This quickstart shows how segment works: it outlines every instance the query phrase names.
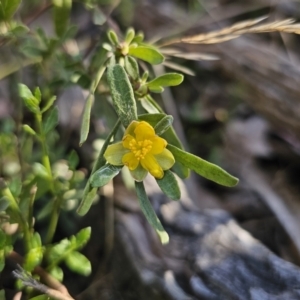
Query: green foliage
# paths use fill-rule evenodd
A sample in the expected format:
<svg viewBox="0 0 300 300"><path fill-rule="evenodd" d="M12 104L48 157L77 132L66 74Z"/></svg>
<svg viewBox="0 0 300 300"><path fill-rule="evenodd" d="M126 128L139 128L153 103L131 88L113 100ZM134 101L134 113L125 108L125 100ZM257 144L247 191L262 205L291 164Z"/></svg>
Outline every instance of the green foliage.
<svg viewBox="0 0 300 300"><path fill-rule="evenodd" d="M52 0L52 21L55 34L50 37L43 28L35 28L14 19L15 14L20 6L21 0L0 0L1 43L13 49L13 59L4 60L1 64L0 79L28 67L30 75L36 72L38 79L29 82L38 82L39 87L32 88L20 82L14 86L20 96L12 95L20 102L17 120L5 119L0 125L0 170L2 178L0 184L0 225L18 223L18 229L13 234L0 229L0 271L4 268L6 256L10 255L18 239L23 241L24 254L22 266L29 277L34 273L36 267L42 267L52 276L62 282L64 278L62 263L72 271L85 276L90 275L92 267L88 259L80 251L87 243L91 234L91 227L80 230L77 234L70 232L75 225L65 215L73 212L78 205L77 213L81 216L88 212L97 196L98 188L102 187L119 174L124 165L110 165L103 156L112 142L119 142L123 133L133 121L145 121L155 130L155 139L163 138L168 145L165 152L170 150L175 159L175 164L169 169L164 169L163 178L155 178L164 195L176 201L181 198L181 193L175 174L182 178L187 178L191 169L202 176L225 186L235 186L239 180L219 167L185 151L172 125L173 117L165 114L163 109L155 100L152 93L162 93L165 87L173 87L182 83L183 75L176 73L166 73L154 78L153 65L162 64L165 58L158 46L144 40L144 33L136 33L133 28L128 28L125 34L109 30L106 37L100 39L99 43L83 50L78 46L76 38L77 27L71 24L72 0ZM84 108L82 112L79 145L83 145L87 141L95 110L102 112L106 124L116 124L113 128L101 130L100 135L105 135L105 141L95 161L89 179L85 180L85 173L77 167L80 165L79 155L62 142L58 143L59 136L57 129L61 113L56 105L56 94L68 87L76 86L86 90ZM143 181L148 172L140 162L134 171L130 173L135 181L135 187L141 209L148 221L155 230L163 244L169 242L169 237L157 216L145 191ZM92 13L92 21L98 26L106 23L106 16L102 11L98 0L84 0L77 3ZM52 243L57 231L59 218L63 218L64 232L69 232L59 241ZM47 226L42 231L36 231L41 222ZM49 297L41 295L30 299L43 300ZM30 3L23 1L21 5L30 10ZM23 115L26 121L22 122L19 116ZM77 220L78 216L72 213L72 218ZM68 103L71 111L73 106ZM21 15L21 20L26 18Z"/></svg>
<svg viewBox="0 0 300 300"><path fill-rule="evenodd" d="M151 224L156 231L159 236L162 243L163 244L164 244L168 243L169 239L169 237L167 233L164 229L153 208L149 200L145 190L143 182L137 182L136 180L135 185L136 191L139 201L142 210L149 223Z"/></svg>
<svg viewBox="0 0 300 300"><path fill-rule="evenodd" d="M113 103L117 114L125 128L129 125L132 121L137 120L137 111L135 99L131 85L127 75L124 69L121 65L113 65L108 68L107 75L112 97Z"/></svg>

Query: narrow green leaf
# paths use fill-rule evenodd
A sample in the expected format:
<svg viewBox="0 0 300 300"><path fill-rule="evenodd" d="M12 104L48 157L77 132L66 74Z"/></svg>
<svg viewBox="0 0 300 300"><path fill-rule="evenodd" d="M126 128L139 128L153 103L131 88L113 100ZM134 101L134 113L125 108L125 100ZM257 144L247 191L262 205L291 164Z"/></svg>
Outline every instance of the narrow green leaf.
<svg viewBox="0 0 300 300"><path fill-rule="evenodd" d="M97 188L91 188L91 187L88 183L84 191L81 203L77 211L78 214L82 216L86 214L90 208L96 196L97 192Z"/></svg>
<svg viewBox="0 0 300 300"><path fill-rule="evenodd" d="M57 125L59 120L58 112L58 108L56 107L54 107L49 114L45 119L43 126L44 132L46 134L53 130Z"/></svg>
<svg viewBox="0 0 300 300"><path fill-rule="evenodd" d="M3 249L0 249L0 271L1 273L4 268L5 266L5 254ZM2 293L1 294L1 289L0 292L0 297ZM1 299L5 299L5 296L4 298L0 298Z"/></svg>
<svg viewBox="0 0 300 300"><path fill-rule="evenodd" d="M1 0L0 3L0 21L8 21L14 14L18 8L21 2L21 0Z"/></svg>
<svg viewBox="0 0 300 300"><path fill-rule="evenodd" d="M167 233L164 229L153 208L147 196L144 186L143 182L135 182L135 184L137 196L139 200L140 205L143 212L150 225L154 228L159 236L162 243L163 244L167 244L169 241L169 237Z"/></svg>
<svg viewBox="0 0 300 300"><path fill-rule="evenodd" d="M89 94L89 95L87 98L83 114L81 126L80 136L80 140L79 145L81 146L86 140L89 132L90 124L90 120L91 110L94 100L94 96L93 94Z"/></svg>
<svg viewBox="0 0 300 300"><path fill-rule="evenodd" d="M131 43L135 36L135 30L133 28L129 28L126 33L124 41L129 45Z"/></svg>
<svg viewBox="0 0 300 300"><path fill-rule="evenodd" d="M168 197L173 200L179 200L181 196L181 192L177 181L175 176L174 175L170 170L166 170L165 172L164 170L164 177L161 179L156 179L157 182L160 188L164 194Z"/></svg>
<svg viewBox="0 0 300 300"><path fill-rule="evenodd" d="M57 35L57 36L62 37L65 33L68 27L70 15L72 4L72 0L52 0L54 6L53 11L54 17L55 31Z"/></svg>
<svg viewBox="0 0 300 300"><path fill-rule="evenodd" d="M42 113L46 112L49 108L51 108L53 104L56 100L57 98L56 96L52 96L47 102L43 109L41 110L41 114Z"/></svg>
<svg viewBox="0 0 300 300"><path fill-rule="evenodd" d="M77 249L81 248L89 241L91 234L91 227L87 227L82 229L75 235L76 241L76 245Z"/></svg>
<svg viewBox="0 0 300 300"><path fill-rule="evenodd" d="M139 99L139 101L142 106L145 110L147 112L150 114L156 114L160 113L160 112L156 105L150 101L148 101L150 100L146 97Z"/></svg>
<svg viewBox="0 0 300 300"><path fill-rule="evenodd" d="M173 121L173 117L170 115L165 115L154 127L156 134L160 136L161 135L169 129L172 125Z"/></svg>
<svg viewBox="0 0 300 300"><path fill-rule="evenodd" d="M41 100L41 92L39 88L40 87L36 87L34 91L34 96L38 101L40 104Z"/></svg>
<svg viewBox="0 0 300 300"><path fill-rule="evenodd" d="M36 133L30 126L25 124L25 125L22 126L24 131L34 136L35 134L36 136Z"/></svg>
<svg viewBox="0 0 300 300"><path fill-rule="evenodd" d="M69 168L74 171L76 168L79 162L79 158L77 152L73 149L68 156L68 160Z"/></svg>
<svg viewBox="0 0 300 300"><path fill-rule="evenodd" d="M108 37L112 45L113 44L115 46L117 46L119 43L118 38L116 34L113 30L109 30L107 36L108 34Z"/></svg>
<svg viewBox="0 0 300 300"><path fill-rule="evenodd" d="M179 85L183 80L183 75L176 73L168 73L158 77L147 83L147 85L150 90L155 92L160 90L161 88L163 91L162 87L173 86Z"/></svg>
<svg viewBox="0 0 300 300"><path fill-rule="evenodd" d="M90 181L88 181L85 187L83 194L82 200L77 210L77 213L82 216L86 214L90 208L95 197L97 192L97 188L92 188ZM94 165L92 170L92 174L98 169L102 167L106 162L105 157L104 159L104 154L112 138L116 133L120 125L119 119L110 133L107 137L103 145L96 161Z"/></svg>
<svg viewBox="0 0 300 300"><path fill-rule="evenodd" d="M105 185L117 175L118 175L123 166L121 167L115 166L108 164L106 164L106 165L102 167L94 173L93 174L90 179L92 187L101 187Z"/></svg>
<svg viewBox="0 0 300 300"><path fill-rule="evenodd" d="M139 69L138 65L136 61L133 57L127 56L125 58L125 68L128 74L133 80L137 80L139 77Z"/></svg>
<svg viewBox="0 0 300 300"><path fill-rule="evenodd" d="M26 106L31 112L36 113L39 111L39 102L37 98L35 97L27 86L23 84L19 84L18 86L19 90L19 94L22 99L23 99Z"/></svg>
<svg viewBox="0 0 300 300"><path fill-rule="evenodd" d="M121 121L126 129L133 120L137 120L137 111L136 104L132 87L130 83L127 75L123 67L117 64L116 65L110 66L108 68L107 76L112 96L113 104L116 111Z"/></svg>
<svg viewBox="0 0 300 300"><path fill-rule="evenodd" d="M91 268L91 264L89 260L82 254L80 252L74 251L67 256L65 262L66 264L70 269L71 270L81 275L87 276L90 275L92 269Z"/></svg>
<svg viewBox="0 0 300 300"><path fill-rule="evenodd" d="M132 56L136 57L149 63L154 65L159 64L161 64L164 60L164 56L157 50L151 47L145 46L139 46L135 48L130 46L128 54Z"/></svg>
<svg viewBox="0 0 300 300"><path fill-rule="evenodd" d="M200 158L194 155L184 151L174 146L169 144L167 147L172 153L174 156L176 161L178 161L187 167L193 170L198 174L221 185L231 187L236 186L239 180L235 177L231 175L220 167L207 161Z"/></svg>

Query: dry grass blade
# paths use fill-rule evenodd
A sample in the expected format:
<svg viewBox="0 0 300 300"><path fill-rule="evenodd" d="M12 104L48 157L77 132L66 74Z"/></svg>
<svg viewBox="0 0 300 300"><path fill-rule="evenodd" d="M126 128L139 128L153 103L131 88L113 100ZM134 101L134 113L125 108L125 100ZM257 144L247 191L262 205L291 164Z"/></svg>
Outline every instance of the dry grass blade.
<svg viewBox="0 0 300 300"><path fill-rule="evenodd" d="M255 25L265 19L265 17L261 18L237 23L231 26L218 31L214 31L209 33L196 35L188 37L181 38L180 40L174 40L168 43L169 44L177 43L179 42L195 44L208 44L219 43L227 41L238 37L241 35L248 33L253 33L276 32L282 32L300 34L300 23L293 24L296 20L290 19L283 20L256 26Z"/></svg>
<svg viewBox="0 0 300 300"><path fill-rule="evenodd" d="M181 65L177 64L173 62L168 61L164 61L163 64L164 66L169 68L183 73L187 75L194 76L195 76L195 72L190 69L186 67L184 67Z"/></svg>
<svg viewBox="0 0 300 300"><path fill-rule="evenodd" d="M202 60L217 60L220 58L215 55L204 53L188 52L190 53L183 52L178 49L174 48L162 48L161 51L162 54L169 57L175 57L184 59L189 60L193 60L197 61Z"/></svg>

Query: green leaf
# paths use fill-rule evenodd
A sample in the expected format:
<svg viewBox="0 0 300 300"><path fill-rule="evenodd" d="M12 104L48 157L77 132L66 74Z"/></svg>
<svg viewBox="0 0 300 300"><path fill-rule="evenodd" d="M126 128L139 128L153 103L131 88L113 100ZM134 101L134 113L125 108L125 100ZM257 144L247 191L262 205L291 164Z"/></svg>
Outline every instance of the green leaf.
<svg viewBox="0 0 300 300"><path fill-rule="evenodd" d="M135 36L135 30L133 28L129 28L126 33L124 41L129 45L131 43Z"/></svg>
<svg viewBox="0 0 300 300"><path fill-rule="evenodd" d="M41 92L39 88L40 87L36 87L34 91L34 96L38 101L40 104L41 100Z"/></svg>
<svg viewBox="0 0 300 300"><path fill-rule="evenodd" d="M92 11L92 19L94 24L97 25L101 26L107 21L107 17L98 6L95 6Z"/></svg>
<svg viewBox="0 0 300 300"><path fill-rule="evenodd" d="M143 212L150 225L154 228L159 236L162 243L163 244L167 244L169 241L169 237L167 233L164 229L153 208L147 196L144 186L143 182L135 182L135 184L137 196L139 200L140 205Z"/></svg>
<svg viewBox="0 0 300 300"><path fill-rule="evenodd" d="M32 243L31 243L33 248L35 248L42 247L42 243L41 238L38 232L35 232L33 235L32 239Z"/></svg>
<svg viewBox="0 0 300 300"><path fill-rule="evenodd" d="M2 300L6 300L5 294L5 290L3 289L1 290L0 291L0 299ZM0 269L0 273L2 271L1 267ZM0 259L1 261L1 257Z"/></svg>
<svg viewBox="0 0 300 300"><path fill-rule="evenodd" d="M168 197L173 200L179 200L181 196L181 192L177 181L174 175L171 171L167 170L165 171L164 172L164 177L161 179L156 179L157 182L160 188L164 194Z"/></svg>
<svg viewBox="0 0 300 300"><path fill-rule="evenodd" d="M79 145L81 146L86 140L89 132L90 124L91 109L93 105L94 100L94 96L93 94L89 94L88 98L87 98L83 114L81 126L80 136L80 140Z"/></svg>
<svg viewBox="0 0 300 300"><path fill-rule="evenodd" d="M91 206L96 196L97 192L97 188L90 188L90 185L87 184L84 191L83 195L82 200L79 207L77 211L79 215L83 216L84 215L87 213Z"/></svg>
<svg viewBox="0 0 300 300"><path fill-rule="evenodd" d="M4 197L0 198L0 212L5 211L8 207L10 203L9 200Z"/></svg>
<svg viewBox="0 0 300 300"><path fill-rule="evenodd" d="M159 64L161 64L164 60L164 56L157 50L151 47L147 46L139 46L135 48L130 46L128 54L132 56L136 57L149 63L154 65Z"/></svg>
<svg viewBox="0 0 300 300"><path fill-rule="evenodd" d="M72 4L72 0L52 0L54 6L53 11L54 17L55 31L57 35L57 36L62 37L65 33L68 27L70 15Z"/></svg>
<svg viewBox="0 0 300 300"><path fill-rule="evenodd" d="M174 146L169 144L167 147L172 153L174 156L176 161L178 161L187 167L193 170L198 174L221 185L231 187L236 186L239 180L235 177L231 175L220 167L207 161L200 158L194 155L184 151Z"/></svg>
<svg viewBox="0 0 300 300"><path fill-rule="evenodd" d="M43 127L44 127L44 133L46 134L53 130L57 125L59 121L58 110L58 108L56 107L54 107L49 114L45 119Z"/></svg>
<svg viewBox="0 0 300 300"><path fill-rule="evenodd" d="M168 73L158 77L147 83L147 85L150 91L157 92L161 92L163 91L163 87L172 86L176 86L182 83L184 77L183 76L183 75L176 73Z"/></svg>
<svg viewBox="0 0 300 300"><path fill-rule="evenodd" d="M165 115L154 127L156 134L160 136L161 135L169 129L172 125L173 121L173 117L170 115Z"/></svg>
<svg viewBox="0 0 300 300"><path fill-rule="evenodd" d="M129 76L134 80L138 80L139 76L139 69L138 65L136 61L133 57L127 56L125 58L125 68Z"/></svg>
<svg viewBox="0 0 300 300"><path fill-rule="evenodd" d="M115 64L117 65L109 66L108 69L107 76L112 96L113 104L116 111L121 121L126 129L133 120L137 120L137 111L136 104L132 87L130 83L127 75L124 69L121 65Z"/></svg>
<svg viewBox="0 0 300 300"><path fill-rule="evenodd" d="M82 254L76 251L73 251L67 256L65 262L66 264L70 269L71 270L81 275L87 276L90 275L92 269L91 268L91 264L89 260Z"/></svg>
<svg viewBox="0 0 300 300"><path fill-rule="evenodd" d="M43 248L41 247L37 247L39 248L34 248L30 249L28 253L25 256L25 260L23 266L23 267L25 270L30 272L37 266L41 263L43 256Z"/></svg>
<svg viewBox="0 0 300 300"><path fill-rule="evenodd" d="M36 135L36 133L30 126L25 124L25 125L22 126L24 131L34 136Z"/></svg>
<svg viewBox="0 0 300 300"><path fill-rule="evenodd" d="M160 111L157 107L154 102L149 101L148 97L144 97L144 98L139 99L139 101L144 109L146 109L144 110L150 114L158 114Z"/></svg>
<svg viewBox="0 0 300 300"><path fill-rule="evenodd" d="M68 156L68 160L69 168L74 171L78 165L79 161L79 158L77 152L73 149Z"/></svg>
<svg viewBox="0 0 300 300"><path fill-rule="evenodd" d="M6 234L4 233L2 229L0 229L0 249L3 249L5 247L6 243Z"/></svg>
<svg viewBox="0 0 300 300"><path fill-rule="evenodd" d="M113 30L109 30L107 34L109 39L112 45L113 44L114 46L118 46L119 43L118 38L116 34Z"/></svg>
<svg viewBox="0 0 300 300"><path fill-rule="evenodd" d="M87 227L82 229L75 235L76 243L76 245L77 249L81 248L87 243L90 238L91 234L91 227Z"/></svg>
<svg viewBox="0 0 300 300"><path fill-rule="evenodd" d="M0 249L0 271L1 273L4 268L5 266L5 254L3 249ZM0 299L2 299L1 297Z"/></svg>
<svg viewBox="0 0 300 300"><path fill-rule="evenodd" d="M92 188L90 181L88 181L85 187L83 194L82 200L77 210L77 213L82 216L86 214L90 208L95 197L97 192L97 188ZM107 137L103 145L96 161L94 165L92 170L92 174L98 169L102 167L106 162L105 157L104 159L104 154L112 138L116 133L120 125L120 121L119 119L110 133Z"/></svg>
<svg viewBox="0 0 300 300"><path fill-rule="evenodd" d="M22 181L20 177L17 177L13 179L12 180L8 185L8 187L12 194L15 198L18 198L21 192L22 188Z"/></svg>
<svg viewBox="0 0 300 300"><path fill-rule="evenodd" d="M56 100L57 98L56 96L52 96L47 102L43 109L41 110L41 114L42 113L46 112L49 108L51 108L53 104Z"/></svg>
<svg viewBox="0 0 300 300"><path fill-rule="evenodd" d="M37 98L33 96L32 92L30 90L27 86L23 84L19 84L18 86L19 90L19 94L22 99L23 99L26 106L31 112L36 113L39 111L39 102Z"/></svg>
<svg viewBox="0 0 300 300"><path fill-rule="evenodd" d="M64 275L63 271L60 267L56 266L54 266L49 272L51 276L52 276L60 282L64 281L63 280Z"/></svg>
<svg viewBox="0 0 300 300"><path fill-rule="evenodd" d="M21 0L1 0L0 3L0 21L8 21L14 14L18 8L21 2Z"/></svg>
<svg viewBox="0 0 300 300"><path fill-rule="evenodd" d="M90 179L92 187L101 187L105 185L117 175L118 175L123 166L121 167L115 166L108 164L106 164L106 165L102 167L94 173L93 174Z"/></svg>

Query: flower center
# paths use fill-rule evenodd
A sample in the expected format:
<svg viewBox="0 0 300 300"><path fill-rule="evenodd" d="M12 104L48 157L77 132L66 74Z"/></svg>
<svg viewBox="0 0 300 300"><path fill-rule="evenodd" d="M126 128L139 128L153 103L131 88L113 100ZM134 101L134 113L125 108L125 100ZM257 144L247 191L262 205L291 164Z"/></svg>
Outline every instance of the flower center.
<svg viewBox="0 0 300 300"><path fill-rule="evenodd" d="M152 141L146 139L142 141L136 141L134 138L129 144L129 148L136 158L139 161L145 158L145 157L150 150L151 152L152 146Z"/></svg>

